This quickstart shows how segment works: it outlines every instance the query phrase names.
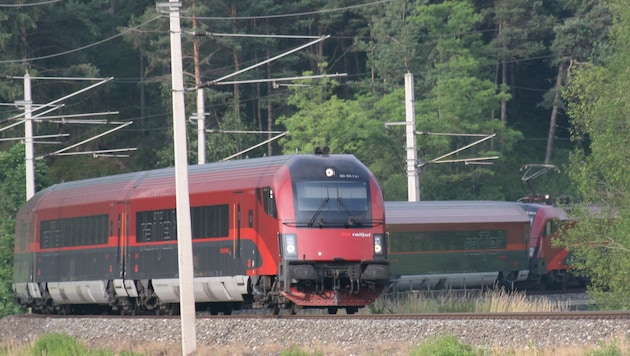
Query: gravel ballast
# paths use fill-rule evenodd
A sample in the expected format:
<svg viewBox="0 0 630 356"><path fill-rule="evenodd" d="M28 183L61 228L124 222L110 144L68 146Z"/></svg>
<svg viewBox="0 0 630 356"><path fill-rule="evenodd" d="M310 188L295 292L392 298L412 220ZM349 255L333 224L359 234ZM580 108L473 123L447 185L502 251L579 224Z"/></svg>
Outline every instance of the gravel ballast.
<svg viewBox="0 0 630 356"><path fill-rule="evenodd" d="M302 318L266 319L206 318L196 320L196 342L198 354L235 355L275 355L292 347L308 352L320 352L325 355L406 355L412 347L435 335L455 335L465 344L493 349L511 348L590 347L602 341L616 340L630 340L630 321L617 319L609 320L535 320L495 319L440 320L430 319L418 320L320 319ZM135 318L28 318L16 316L10 316L0 320L0 343L17 347L31 342L40 335L51 333L63 333L74 337L91 347L108 349L116 351L135 350L157 355L176 355L181 353L181 325L179 319Z"/></svg>

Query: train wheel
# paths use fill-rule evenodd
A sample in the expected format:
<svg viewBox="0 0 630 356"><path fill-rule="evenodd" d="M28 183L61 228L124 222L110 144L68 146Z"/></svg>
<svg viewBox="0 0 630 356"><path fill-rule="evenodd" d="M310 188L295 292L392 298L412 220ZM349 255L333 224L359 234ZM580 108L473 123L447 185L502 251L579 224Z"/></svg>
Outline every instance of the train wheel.
<svg viewBox="0 0 630 356"><path fill-rule="evenodd" d="M288 314L291 315L296 315L297 311L297 309L295 303L290 303L289 307L288 308Z"/></svg>
<svg viewBox="0 0 630 356"><path fill-rule="evenodd" d="M131 316L135 316L137 315L137 311L135 307L131 307L129 308L124 308L120 310L120 315L123 316L127 315Z"/></svg>
<svg viewBox="0 0 630 356"><path fill-rule="evenodd" d="M156 308L155 311L155 315L165 315L170 316L177 315L179 312L179 304L175 303L170 303L168 304L163 304Z"/></svg>
<svg viewBox="0 0 630 356"><path fill-rule="evenodd" d="M327 310L328 314L332 315L337 314L338 308L336 307L328 307Z"/></svg>
<svg viewBox="0 0 630 356"><path fill-rule="evenodd" d="M70 314L70 309L69 305L60 305L58 308L58 315L66 315Z"/></svg>
<svg viewBox="0 0 630 356"><path fill-rule="evenodd" d="M358 307L346 307L346 314L347 314L351 315L356 313L358 311Z"/></svg>
<svg viewBox="0 0 630 356"><path fill-rule="evenodd" d="M210 303L210 305L208 308L209 313L214 316L219 314L219 308L216 303Z"/></svg>

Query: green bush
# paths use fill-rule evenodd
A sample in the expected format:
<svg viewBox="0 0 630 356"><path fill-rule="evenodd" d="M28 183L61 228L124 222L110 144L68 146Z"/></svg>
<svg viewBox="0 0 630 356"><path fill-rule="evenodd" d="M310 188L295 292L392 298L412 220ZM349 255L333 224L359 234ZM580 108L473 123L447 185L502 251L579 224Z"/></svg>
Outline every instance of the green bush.
<svg viewBox="0 0 630 356"><path fill-rule="evenodd" d="M624 353L618 348L614 342L610 342L612 343L599 343L600 349L594 350L592 350L586 353L586 356L622 356Z"/></svg>
<svg viewBox="0 0 630 356"><path fill-rule="evenodd" d="M410 356L468 356L479 355L471 346L463 344L454 336L442 336L440 337L432 338L425 341L410 351Z"/></svg>
<svg viewBox="0 0 630 356"><path fill-rule="evenodd" d="M103 356L111 355L112 354L102 350L92 350L72 337L64 334L58 334L54 333L41 336L36 341L30 353L33 356L86 356L90 355Z"/></svg>
<svg viewBox="0 0 630 356"><path fill-rule="evenodd" d="M323 355L322 353L318 352L311 354L305 351L302 351L299 347L295 346L293 346L286 350L281 352L280 355L283 356L319 356Z"/></svg>

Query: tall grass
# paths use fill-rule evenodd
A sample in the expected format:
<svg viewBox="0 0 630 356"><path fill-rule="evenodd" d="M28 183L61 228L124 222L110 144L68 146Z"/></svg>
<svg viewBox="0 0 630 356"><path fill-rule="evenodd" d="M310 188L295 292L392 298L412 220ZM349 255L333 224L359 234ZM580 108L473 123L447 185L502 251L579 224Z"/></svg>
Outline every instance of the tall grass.
<svg viewBox="0 0 630 356"><path fill-rule="evenodd" d="M410 356L553 356L621 356L630 354L630 347L626 341L615 341L601 342L597 345L588 347L578 346L554 347L539 349L524 346L510 349L500 348L485 348L472 346L464 343L455 336L451 335L430 337L411 348L405 353ZM102 349L90 349L75 339L67 335L59 334L50 334L42 336L28 346L0 348L0 355L17 356L53 356L57 355L88 356L144 356L157 355L164 356L179 355L181 351L177 347L171 350L149 351L145 349L139 352L135 351L110 351ZM263 354L275 354L281 356L321 356L326 355L328 351L306 351L295 345L282 350ZM229 352L213 350L202 348L195 354L200 355L248 355L257 353L239 347ZM379 354L375 352L366 356L373 356ZM334 354L340 354L338 349Z"/></svg>
<svg viewBox="0 0 630 356"><path fill-rule="evenodd" d="M541 298L534 300L529 300L524 292L509 292L504 289L498 289L481 292L474 290L461 290L439 291L429 293L423 292L390 293L382 296L369 306L369 313L376 314L403 314L469 312L485 313L490 312L557 312L569 310L569 302L553 301L546 298Z"/></svg>
<svg viewBox="0 0 630 356"><path fill-rule="evenodd" d="M131 352L115 353L111 351L103 349L94 349L87 346L73 337L65 334L51 333L39 337L30 345L24 345L20 346L14 345L6 345L0 349L0 355L21 356L111 356L117 355L128 356L141 355Z"/></svg>

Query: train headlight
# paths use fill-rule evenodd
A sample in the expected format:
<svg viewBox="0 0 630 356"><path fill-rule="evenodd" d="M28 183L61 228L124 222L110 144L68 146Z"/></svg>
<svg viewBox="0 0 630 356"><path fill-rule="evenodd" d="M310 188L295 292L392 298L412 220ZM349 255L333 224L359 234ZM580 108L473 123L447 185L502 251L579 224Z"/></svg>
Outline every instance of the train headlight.
<svg viewBox="0 0 630 356"><path fill-rule="evenodd" d="M297 257L297 236L294 234L284 234L282 235L282 239L283 253L284 257Z"/></svg>
<svg viewBox="0 0 630 356"><path fill-rule="evenodd" d="M380 256L384 255L385 251L385 239L383 234L374 234L374 240L373 238L374 244L374 255L376 256Z"/></svg>

